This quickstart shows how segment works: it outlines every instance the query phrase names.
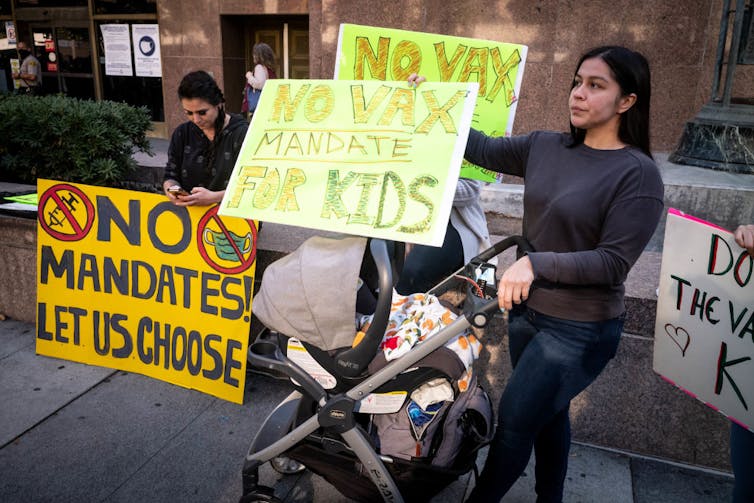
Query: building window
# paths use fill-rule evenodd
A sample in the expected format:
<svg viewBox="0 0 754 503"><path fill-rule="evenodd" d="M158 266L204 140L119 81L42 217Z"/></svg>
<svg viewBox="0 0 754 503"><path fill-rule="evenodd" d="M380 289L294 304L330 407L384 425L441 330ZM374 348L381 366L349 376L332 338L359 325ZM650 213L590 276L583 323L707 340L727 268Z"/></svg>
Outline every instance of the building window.
<svg viewBox="0 0 754 503"><path fill-rule="evenodd" d="M103 93L103 99L120 102L124 102L134 106L145 106L150 110L152 122L164 122L164 108L161 77L118 76L106 74L106 65L104 41L100 24L130 24L129 33L133 30L133 26L139 22L116 20L97 22L96 30L100 57L99 62ZM144 24L155 24L152 22L144 22ZM132 65L133 63L133 51L132 53Z"/></svg>
<svg viewBox="0 0 754 503"><path fill-rule="evenodd" d="M68 96L90 99L94 94L94 80L92 70L92 56L88 28L55 28L55 47L57 51L55 59L57 73L60 80L60 89ZM50 53L48 51L46 60L47 70L51 72L49 57Z"/></svg>
<svg viewBox="0 0 754 503"><path fill-rule="evenodd" d="M88 0L15 0L16 6L19 8L30 7L87 7L88 3Z"/></svg>
<svg viewBox="0 0 754 503"><path fill-rule="evenodd" d="M94 14L98 15L105 14L143 14L156 13L156 0L94 0L93 4Z"/></svg>
<svg viewBox="0 0 754 503"><path fill-rule="evenodd" d="M19 57L15 48L15 44L9 44L8 35L6 31L6 21L0 21L0 94L9 92L13 90L13 81L11 78L11 72L10 59ZM14 37L15 37L15 34L10 34Z"/></svg>

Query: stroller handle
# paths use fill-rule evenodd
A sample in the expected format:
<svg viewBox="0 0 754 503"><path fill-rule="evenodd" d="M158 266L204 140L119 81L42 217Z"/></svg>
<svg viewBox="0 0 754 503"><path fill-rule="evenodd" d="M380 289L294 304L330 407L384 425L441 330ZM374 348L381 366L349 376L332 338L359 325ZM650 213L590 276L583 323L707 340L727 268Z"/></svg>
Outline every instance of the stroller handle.
<svg viewBox="0 0 754 503"><path fill-rule="evenodd" d="M473 290L471 286L467 286L466 297L464 304L464 315L469 320L470 324L478 328L483 328L499 310L497 296L495 295L493 299L488 299L478 296ZM529 242L522 236L515 235L507 237L481 253L470 261L465 267L469 276L477 265L484 263L512 246L517 245L520 251L526 253L534 251Z"/></svg>
<svg viewBox="0 0 754 503"><path fill-rule="evenodd" d="M491 247L485 250L472 260L470 261L478 261L485 262L496 256L513 245L517 245L522 252L526 253L533 252L534 250L530 243L522 236L514 235L515 236L510 236L496 243Z"/></svg>

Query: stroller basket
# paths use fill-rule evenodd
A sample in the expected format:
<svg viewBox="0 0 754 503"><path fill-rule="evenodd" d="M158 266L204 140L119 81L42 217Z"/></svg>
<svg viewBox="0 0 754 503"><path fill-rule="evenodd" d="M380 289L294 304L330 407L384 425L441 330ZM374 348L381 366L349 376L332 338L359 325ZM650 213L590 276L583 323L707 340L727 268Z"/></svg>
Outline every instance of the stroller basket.
<svg viewBox="0 0 754 503"><path fill-rule="evenodd" d="M384 501L385 497L369 476L361 461L351 454L331 453L323 456L321 447L307 443L302 443L286 453L288 457L302 463L311 471L322 477L344 495L359 502L378 503ZM441 468L419 463L397 459L393 459L385 464L404 501L413 502L422 502L430 500L460 476L468 472L471 468L466 466L455 468Z"/></svg>
<svg viewBox="0 0 754 503"><path fill-rule="evenodd" d="M427 430L435 427L427 457L382 452L387 447L375 433L375 422L406 417L408 400L399 403L400 411L385 415L366 410L366 404L371 397L406 379L428 380L438 376L454 379L447 371L423 366L433 356L447 350L446 344L472 327L483 327L498 310L493 284L483 289L468 287L463 314L397 358L370 372L370 364L377 353L389 319L397 261L403 250L391 252L390 246L382 240L370 240L368 251L365 238L344 238L337 243L325 243L325 257L308 255L306 247L298 257L284 257L282 266L287 272L300 271L303 278L314 264L328 266L328 252L346 278L337 285L345 291L346 307L337 311L346 312L344 326L326 325L326 331L353 332L347 345L341 340L332 347L305 341L306 336L321 337L321 324L306 319L301 323L292 322L285 304L275 304L274 290L265 289L265 283L277 285L280 279L268 266L258 297L264 300L259 311L255 297L255 313L264 324L278 333L278 341L271 339L256 341L249 349L249 361L252 367L268 369L289 376L297 388L267 418L251 443L244 465L242 501L274 501L273 490L259 485L258 467L275 457L284 455L300 462L327 480L346 496L362 501L426 501L459 476L474 468L477 452L492 436L492 409L489 399L473 377L468 389L444 404ZM364 282L377 296L372 322L361 340L354 343L356 305L356 290L365 275ZM330 389L325 389L320 379L285 355L286 343L294 339L337 383ZM464 275L471 277L481 264L515 244L528 250L525 240L516 236L503 240L467 264ZM316 289L303 284L288 285L285 293L295 292L308 304L328 300ZM342 267L346 257L354 258L356 272ZM368 262L373 265L375 282L370 284ZM440 458L449 460L440 466L436 463ZM324 286L320 279L315 286Z"/></svg>

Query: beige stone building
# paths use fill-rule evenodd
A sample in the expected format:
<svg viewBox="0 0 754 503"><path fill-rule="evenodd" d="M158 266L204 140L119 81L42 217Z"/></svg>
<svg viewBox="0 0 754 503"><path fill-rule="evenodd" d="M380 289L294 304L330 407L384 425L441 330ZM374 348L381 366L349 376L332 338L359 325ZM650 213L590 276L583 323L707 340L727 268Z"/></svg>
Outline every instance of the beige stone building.
<svg viewBox="0 0 754 503"><path fill-rule="evenodd" d="M98 99L121 100L151 108L156 134L165 138L183 119L175 92L181 76L192 69L208 69L220 83L231 111L239 111L244 72L251 67L250 47L258 40L269 42L278 55L278 76L292 78L332 78L334 67L339 23L353 23L526 44L529 49L513 133L542 128L564 130L568 127L566 105L569 84L577 58L585 49L604 44L622 44L643 52L650 59L653 75L653 149L661 153L673 150L685 125L709 99L724 0L649 1L607 0L576 2L565 0L491 0L487 1L387 0L0 0L0 64L9 80L8 60L15 52L6 32L10 22L20 40L33 40L44 69L44 85L48 91ZM108 76L104 55L103 24L158 25L162 76ZM738 68L735 93L754 83L752 66Z"/></svg>

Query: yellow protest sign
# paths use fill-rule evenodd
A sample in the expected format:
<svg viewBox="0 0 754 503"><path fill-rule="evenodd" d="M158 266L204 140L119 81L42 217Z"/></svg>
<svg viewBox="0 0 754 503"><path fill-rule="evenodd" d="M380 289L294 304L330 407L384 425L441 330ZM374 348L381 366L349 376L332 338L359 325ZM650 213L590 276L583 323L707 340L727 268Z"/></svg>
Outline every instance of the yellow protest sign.
<svg viewBox="0 0 754 503"><path fill-rule="evenodd" d="M242 404L256 256L256 226L251 220L219 218L216 207L177 207L160 195L39 179L38 183L37 316L36 350L39 354L139 373Z"/></svg>
<svg viewBox="0 0 754 503"><path fill-rule="evenodd" d="M477 83L427 83L416 89L403 82L300 80L273 79L266 83L220 208L220 214L359 235L438 246L442 244L471 120Z"/></svg>
<svg viewBox="0 0 754 503"><path fill-rule="evenodd" d="M430 82L476 82L480 85L471 127L492 136L511 136L512 129L528 49L525 45L377 27L348 24L341 24L340 28L335 73L335 79L358 80L383 80L406 81L410 74L415 73L425 76ZM461 177L492 181L501 179L502 175L463 162Z"/></svg>

